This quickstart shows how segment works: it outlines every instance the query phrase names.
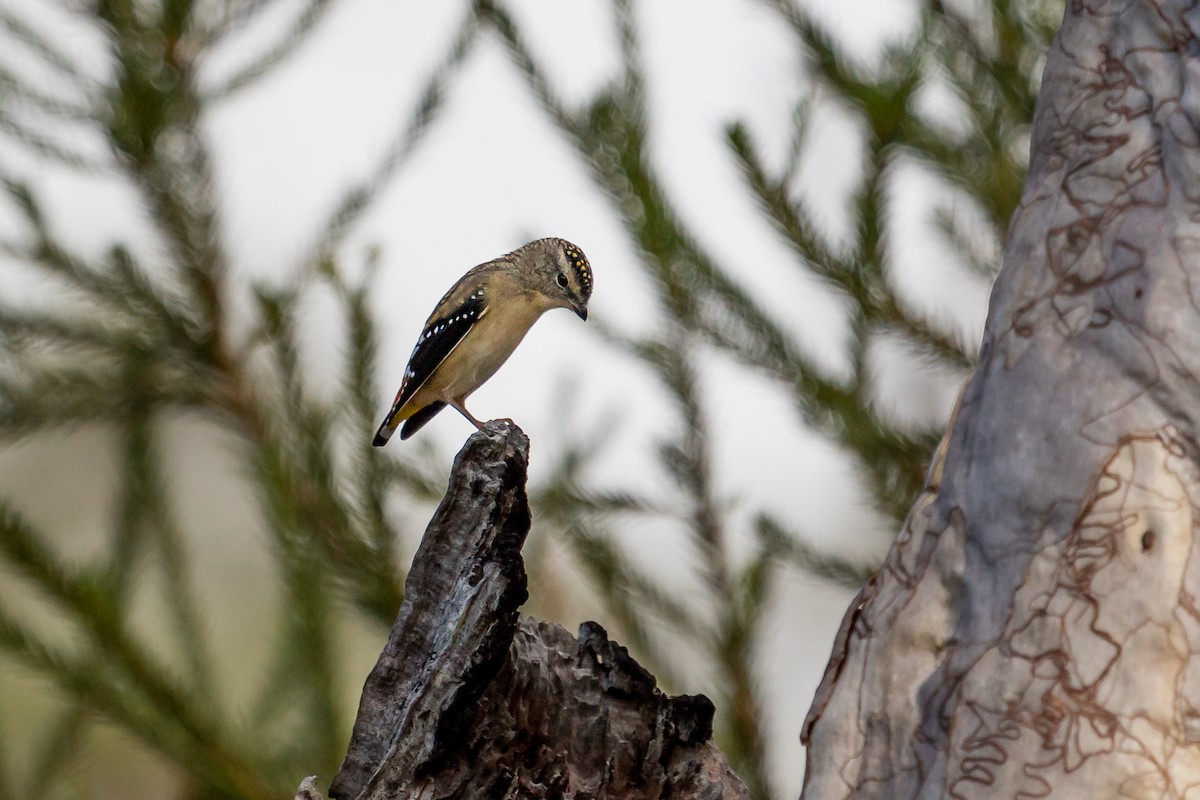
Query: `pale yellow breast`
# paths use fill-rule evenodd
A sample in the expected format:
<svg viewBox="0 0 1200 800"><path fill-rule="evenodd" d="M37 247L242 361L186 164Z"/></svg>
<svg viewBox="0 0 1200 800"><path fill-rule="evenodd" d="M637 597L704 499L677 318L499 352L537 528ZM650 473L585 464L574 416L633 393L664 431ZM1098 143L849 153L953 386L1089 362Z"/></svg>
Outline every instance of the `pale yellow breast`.
<svg viewBox="0 0 1200 800"><path fill-rule="evenodd" d="M545 309L528 303L510 303L490 307L433 375L429 384L439 386L439 399L462 400L490 378L511 355Z"/></svg>

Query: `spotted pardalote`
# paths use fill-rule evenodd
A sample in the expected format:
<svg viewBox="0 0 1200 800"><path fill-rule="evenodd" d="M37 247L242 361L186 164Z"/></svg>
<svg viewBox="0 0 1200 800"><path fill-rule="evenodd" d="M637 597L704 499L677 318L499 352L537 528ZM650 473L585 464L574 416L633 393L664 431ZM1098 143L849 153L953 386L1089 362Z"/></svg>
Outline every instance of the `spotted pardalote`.
<svg viewBox="0 0 1200 800"><path fill-rule="evenodd" d="M448 404L479 428L484 425L466 410L465 399L499 370L540 315L553 308L569 308L585 321L593 284L591 267L579 247L558 237L533 241L507 255L472 268L446 293L428 319L410 357L400 389L372 442L382 447L403 422L400 439L408 439Z"/></svg>

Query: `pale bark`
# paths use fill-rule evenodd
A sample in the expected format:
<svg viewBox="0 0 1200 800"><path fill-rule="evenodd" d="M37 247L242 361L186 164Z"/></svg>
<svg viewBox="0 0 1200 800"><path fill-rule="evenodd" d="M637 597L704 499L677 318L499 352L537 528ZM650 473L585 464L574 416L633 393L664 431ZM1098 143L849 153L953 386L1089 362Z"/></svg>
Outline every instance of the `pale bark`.
<svg viewBox="0 0 1200 800"><path fill-rule="evenodd" d="M1191 2L1071 2L1047 64L1033 129L1031 169L992 298L979 366L964 390L927 485L881 571L853 602L803 733L809 752L804 798L1168 798L1200 795L1200 560L1195 533L1200 356L1200 13Z"/></svg>
<svg viewBox="0 0 1200 800"><path fill-rule="evenodd" d="M703 696L668 697L656 689L655 680L595 623L581 625L579 640L559 626L518 615L526 596L526 576L520 551L531 522L525 487L529 441L519 429L505 422L493 422L471 437L456 459L447 492L423 538L405 585L405 600L380 659L366 681L348 754L330 789L331 798L368 800L438 798L583 798L745 800L746 791L711 740L713 704ZM310 781L296 797L320 798Z"/></svg>

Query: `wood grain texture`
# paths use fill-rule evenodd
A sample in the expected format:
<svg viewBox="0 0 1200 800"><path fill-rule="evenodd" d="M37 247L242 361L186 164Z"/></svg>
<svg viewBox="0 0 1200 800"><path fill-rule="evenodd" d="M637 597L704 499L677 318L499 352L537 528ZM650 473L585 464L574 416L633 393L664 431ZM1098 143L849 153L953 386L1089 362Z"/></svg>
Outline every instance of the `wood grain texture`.
<svg viewBox="0 0 1200 800"><path fill-rule="evenodd" d="M630 798L746 798L745 789L711 741L713 704L703 696L668 697L657 689L655 679L595 623L584 623L578 639L560 626L520 616L518 609L526 597L526 576L520 552L531 521L525 489L529 441L515 425L496 420L471 437L456 459L445 498L429 525L408 576L404 603L380 659L367 679L347 756L329 791L338 800L397 798Z"/></svg>

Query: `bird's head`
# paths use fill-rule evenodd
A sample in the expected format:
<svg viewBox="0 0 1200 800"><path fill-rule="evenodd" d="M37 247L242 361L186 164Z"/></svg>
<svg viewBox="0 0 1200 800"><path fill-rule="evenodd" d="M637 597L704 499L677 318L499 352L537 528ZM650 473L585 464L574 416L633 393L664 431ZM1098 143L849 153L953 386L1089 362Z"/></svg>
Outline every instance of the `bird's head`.
<svg viewBox="0 0 1200 800"><path fill-rule="evenodd" d="M579 247L563 239L547 238L529 243L513 254L523 261L527 259L533 274L538 293L542 295L550 307L561 307L571 309L582 319L587 320L589 302L593 287L593 278L589 262Z"/></svg>

